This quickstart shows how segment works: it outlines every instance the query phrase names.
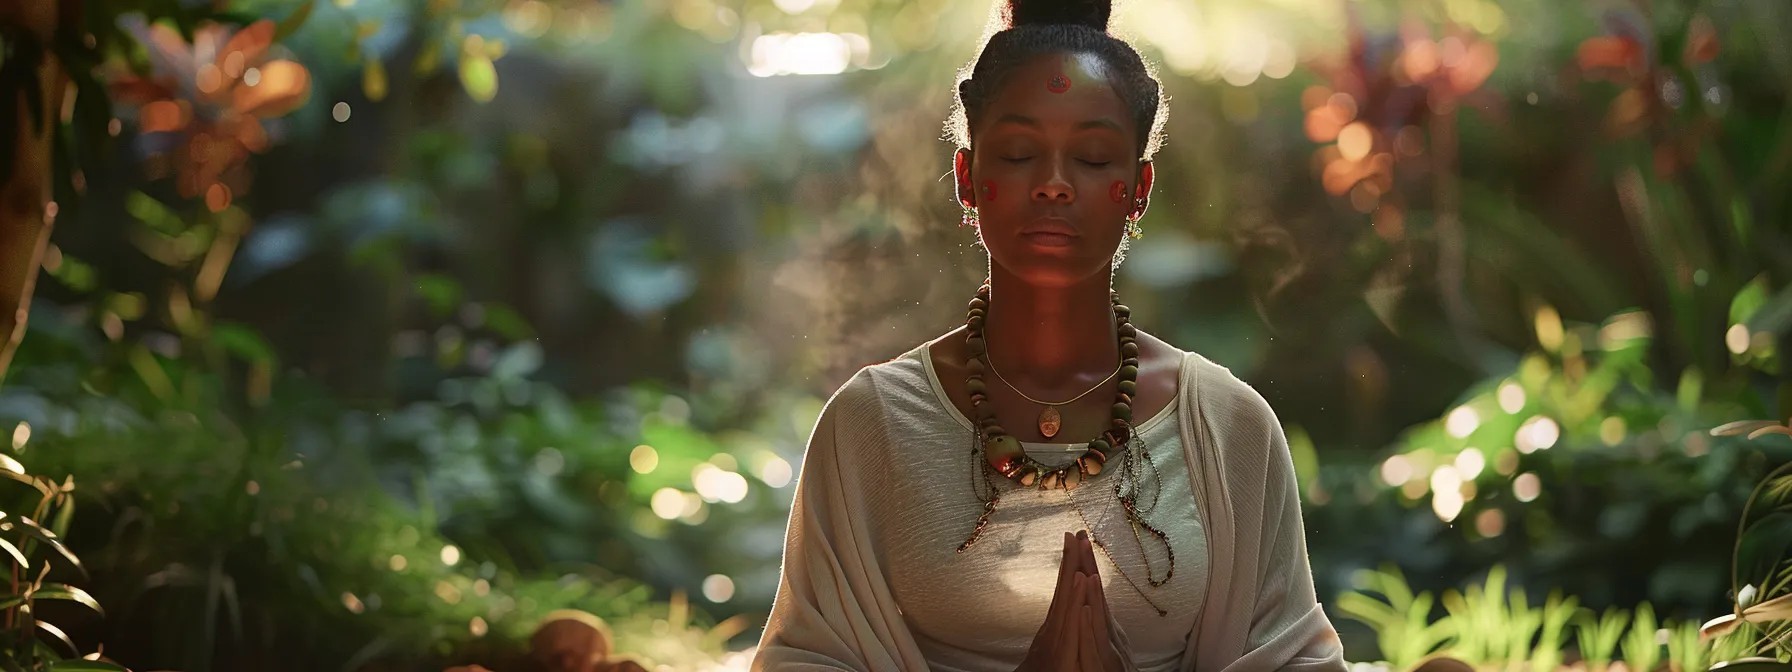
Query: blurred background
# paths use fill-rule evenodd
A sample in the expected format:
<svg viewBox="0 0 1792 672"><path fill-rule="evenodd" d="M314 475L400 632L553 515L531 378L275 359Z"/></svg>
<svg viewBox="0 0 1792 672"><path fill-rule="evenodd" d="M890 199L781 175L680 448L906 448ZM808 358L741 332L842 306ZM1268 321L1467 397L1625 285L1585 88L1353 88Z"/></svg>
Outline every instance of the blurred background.
<svg viewBox="0 0 1792 672"><path fill-rule="evenodd" d="M826 398L853 373L955 327L985 264L953 201L943 129L955 70L972 58L992 6L986 0L20 0L1 14L3 127L15 129L6 193L53 194L48 209L5 207L5 301L28 299L29 324L0 386L0 424L15 462L53 487L64 542L105 615L71 611L57 622L77 644L140 670L428 670L513 659L543 613L577 607L609 621L619 649L663 669L744 669L775 590L786 517L805 442ZM1792 416L1780 352L1792 330L1792 5L1779 0L1129 0L1117 10L1117 29L1157 65L1173 101L1153 205L1116 284L1143 328L1223 364L1265 394L1286 427L1300 475L1314 576L1353 661L1388 660L1372 629L1335 606L1367 570L1397 566L1415 591L1463 587L1499 570L1535 596L1559 589L1593 610L1650 602L1663 617L1697 622L1730 611L1730 556L1743 503L1768 469L1792 457L1788 436L1711 437L1722 422Z"/></svg>

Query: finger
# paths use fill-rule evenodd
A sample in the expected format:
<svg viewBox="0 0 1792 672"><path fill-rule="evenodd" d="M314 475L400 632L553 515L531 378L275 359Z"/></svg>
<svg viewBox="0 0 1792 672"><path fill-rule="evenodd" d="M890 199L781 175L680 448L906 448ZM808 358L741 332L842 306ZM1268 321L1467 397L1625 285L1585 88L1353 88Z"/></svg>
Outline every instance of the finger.
<svg viewBox="0 0 1792 672"><path fill-rule="evenodd" d="M1092 538L1085 536L1081 545L1081 549L1082 561L1085 568L1085 573L1092 575L1092 576L1099 575L1098 567L1093 548L1093 542Z"/></svg>
<svg viewBox="0 0 1792 672"><path fill-rule="evenodd" d="M1086 607L1090 612L1092 628L1096 633L1095 642L1102 652L1111 651L1114 646L1112 637L1110 632L1111 622L1106 605L1100 594L1100 580L1091 581L1094 585Z"/></svg>
<svg viewBox="0 0 1792 672"><path fill-rule="evenodd" d="M1082 622L1083 627L1078 628L1078 658L1082 670L1102 670L1106 667L1102 664L1104 656L1103 649L1099 648L1095 633L1102 628L1094 626L1093 615L1088 606L1079 607L1079 618Z"/></svg>

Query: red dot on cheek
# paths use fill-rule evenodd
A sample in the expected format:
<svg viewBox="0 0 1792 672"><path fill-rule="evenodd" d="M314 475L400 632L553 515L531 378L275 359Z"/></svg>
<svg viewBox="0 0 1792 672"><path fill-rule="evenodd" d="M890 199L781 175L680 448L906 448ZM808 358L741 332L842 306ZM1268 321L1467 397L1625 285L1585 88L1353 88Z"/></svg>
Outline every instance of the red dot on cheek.
<svg viewBox="0 0 1792 672"><path fill-rule="evenodd" d="M981 197L986 202L995 200L997 193L997 189L995 183L988 181L984 181L981 186Z"/></svg>
<svg viewBox="0 0 1792 672"><path fill-rule="evenodd" d="M1128 188L1124 181L1115 181L1110 188L1110 197L1113 202L1118 203L1124 203L1126 199Z"/></svg>

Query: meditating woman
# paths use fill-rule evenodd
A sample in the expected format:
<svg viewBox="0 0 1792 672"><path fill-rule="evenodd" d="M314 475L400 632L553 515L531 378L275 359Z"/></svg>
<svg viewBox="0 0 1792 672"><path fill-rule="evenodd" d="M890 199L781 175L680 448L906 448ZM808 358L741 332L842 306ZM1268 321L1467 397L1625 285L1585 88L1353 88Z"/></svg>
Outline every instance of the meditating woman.
<svg viewBox="0 0 1792 672"><path fill-rule="evenodd" d="M958 197L989 256L988 279L969 303L966 324L891 361L861 369L828 401L807 447L787 532L781 581L753 669L975 672L1062 670L1239 672L1344 669L1338 638L1315 598L1293 467L1281 426L1263 398L1223 368L1139 330L1112 289L1113 273L1148 206L1166 102L1160 84L1133 47L1107 33L1112 0L1010 0L979 56L961 74L949 131L959 146L954 161Z"/></svg>

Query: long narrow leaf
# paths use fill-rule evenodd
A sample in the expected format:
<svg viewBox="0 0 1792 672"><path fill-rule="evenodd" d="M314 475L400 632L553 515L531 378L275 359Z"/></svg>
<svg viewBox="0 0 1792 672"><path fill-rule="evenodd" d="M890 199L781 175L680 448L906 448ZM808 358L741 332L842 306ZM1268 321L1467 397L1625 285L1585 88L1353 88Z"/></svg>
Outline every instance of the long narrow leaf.
<svg viewBox="0 0 1792 672"><path fill-rule="evenodd" d="M55 550L81 573L83 577L87 576L86 570L78 557L64 545L54 533L28 518L12 514L0 514L0 529L9 524L18 529L36 541L43 543Z"/></svg>
<svg viewBox="0 0 1792 672"><path fill-rule="evenodd" d="M80 588L59 583L47 583L29 593L31 600L60 600L74 602L87 606L103 617L104 611L98 602L88 593Z"/></svg>
<svg viewBox="0 0 1792 672"><path fill-rule="evenodd" d="M38 620L35 624L37 628L42 630L53 637L57 641L65 645L70 654L78 657L80 655L79 650L68 636L59 628L45 621Z"/></svg>
<svg viewBox="0 0 1792 672"><path fill-rule="evenodd" d="M57 660L49 669L53 672L129 672L126 668L109 662L81 659Z"/></svg>

